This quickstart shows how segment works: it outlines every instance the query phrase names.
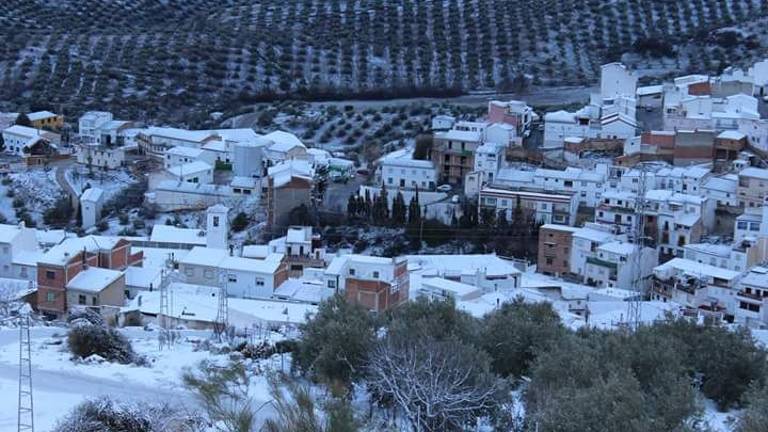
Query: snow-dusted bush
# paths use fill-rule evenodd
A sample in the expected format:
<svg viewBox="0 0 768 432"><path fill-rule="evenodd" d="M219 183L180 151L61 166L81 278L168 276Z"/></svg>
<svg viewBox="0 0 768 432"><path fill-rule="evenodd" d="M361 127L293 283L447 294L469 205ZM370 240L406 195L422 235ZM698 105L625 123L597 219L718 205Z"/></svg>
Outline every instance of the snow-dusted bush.
<svg viewBox="0 0 768 432"><path fill-rule="evenodd" d="M83 359L97 355L108 361L126 364L133 363L141 365L145 364L146 360L134 352L129 340L115 329L110 328L90 322L84 317L74 322L68 333L67 342L69 349L74 356Z"/></svg>
<svg viewBox="0 0 768 432"><path fill-rule="evenodd" d="M137 432L191 432L204 430L202 418L194 414L185 413L166 405L134 404L118 404L107 398L103 398L96 400L86 401L77 406L62 420L53 428L54 432L93 432L114 431Z"/></svg>

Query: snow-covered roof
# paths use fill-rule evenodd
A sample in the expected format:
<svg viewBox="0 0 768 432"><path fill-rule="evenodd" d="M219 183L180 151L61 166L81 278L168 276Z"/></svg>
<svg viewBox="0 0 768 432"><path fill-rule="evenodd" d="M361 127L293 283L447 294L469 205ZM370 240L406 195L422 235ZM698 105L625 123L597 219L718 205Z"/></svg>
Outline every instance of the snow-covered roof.
<svg viewBox="0 0 768 432"><path fill-rule="evenodd" d="M0 243L8 243L6 244L12 243L15 239L17 235L21 233L22 227L18 225L0 224Z"/></svg>
<svg viewBox="0 0 768 432"><path fill-rule="evenodd" d="M653 85L651 86L645 86L637 87L636 94L638 96L644 96L656 94L662 94L664 86L662 85Z"/></svg>
<svg viewBox="0 0 768 432"><path fill-rule="evenodd" d="M306 147L297 136L291 133L277 130L263 136L263 138L268 139L274 143L269 148L270 151L286 152L296 147L306 148Z"/></svg>
<svg viewBox="0 0 768 432"><path fill-rule="evenodd" d="M228 320L231 325L243 328L265 323L284 324L299 324L304 322L308 316L314 315L317 310L317 306L302 303L272 300L262 300L248 299L229 297L228 302ZM172 316L182 321L197 321L211 324L215 322L218 314L218 302L219 288L179 283L171 283L168 291L173 297L174 306L170 312ZM157 316L160 312L160 291L140 293L123 311L137 310L144 314Z"/></svg>
<svg viewBox="0 0 768 432"><path fill-rule="evenodd" d="M180 228L168 225L157 224L153 226L150 238L150 242L163 243L188 244L195 245L206 245L206 238L205 233L202 229L186 228Z"/></svg>
<svg viewBox="0 0 768 432"><path fill-rule="evenodd" d="M241 176L236 176L232 178L230 186L234 188L243 188L252 189L256 187L257 180L253 177Z"/></svg>
<svg viewBox="0 0 768 432"><path fill-rule="evenodd" d="M753 167L748 167L739 172L739 176L746 177L758 178L759 179L768 180L768 169L759 168Z"/></svg>
<svg viewBox="0 0 768 432"><path fill-rule="evenodd" d="M142 289L150 289L150 287L159 287L161 282L161 275L162 269L157 267L141 267L131 266L125 269L125 282L127 287L134 287Z"/></svg>
<svg viewBox="0 0 768 432"><path fill-rule="evenodd" d="M731 246L724 244L696 243L692 243L684 246L684 249L706 254L713 255L726 258L730 256Z"/></svg>
<svg viewBox="0 0 768 432"><path fill-rule="evenodd" d="M80 252L85 251L92 253L109 250L113 249L122 238L116 237L90 235L85 237L73 237L67 238L61 243L48 250L42 257L40 261L42 263L52 265L61 265L65 264L74 256Z"/></svg>
<svg viewBox="0 0 768 432"><path fill-rule="evenodd" d="M580 228L576 227L569 226L556 224L545 224L540 227L540 229L563 231L574 233L580 230Z"/></svg>
<svg viewBox="0 0 768 432"><path fill-rule="evenodd" d="M731 174L727 174L727 175L709 178L703 185L702 187L706 189L724 192L735 192L737 188L738 179L736 175Z"/></svg>
<svg viewBox="0 0 768 432"><path fill-rule="evenodd" d="M261 135L257 134L252 128L236 128L234 129L215 129L210 131L210 132L217 134L227 141L231 141L245 143L250 143L260 145L265 145L266 141L263 140Z"/></svg>
<svg viewBox="0 0 768 432"><path fill-rule="evenodd" d="M631 243L619 241L613 241L606 243L599 246L598 249L599 250L610 253L619 255L626 256L633 254L637 246L637 245Z"/></svg>
<svg viewBox="0 0 768 432"><path fill-rule="evenodd" d="M409 148L403 148L387 154L380 158L378 162L383 166L394 166L427 169L433 169L434 167L431 160L417 160L413 158L413 149Z"/></svg>
<svg viewBox="0 0 768 432"><path fill-rule="evenodd" d="M201 130L197 131L168 127L159 127L153 126L146 129L146 133L151 136L154 136L189 142L201 143L216 136L216 134L209 131Z"/></svg>
<svg viewBox="0 0 768 432"><path fill-rule="evenodd" d="M84 191L79 199L82 201L86 201L95 203L100 201L104 195L103 189L96 187L91 187Z"/></svg>
<svg viewBox="0 0 768 432"><path fill-rule="evenodd" d="M610 232L591 228L587 227L582 227L584 228L580 228L574 232L573 237L589 240L598 243L602 243L610 241L616 237L616 235Z"/></svg>
<svg viewBox="0 0 768 432"><path fill-rule="evenodd" d="M480 291L479 288L471 285L453 281L440 277L425 277L421 279L422 290L424 287L435 290L440 290L453 293L457 297L463 297Z"/></svg>
<svg viewBox="0 0 768 432"><path fill-rule="evenodd" d="M274 274L280 267L284 256L281 254L271 254L263 259L252 259L248 258L227 256L219 263L219 267L226 270L240 271L249 272L269 274Z"/></svg>
<svg viewBox="0 0 768 432"><path fill-rule="evenodd" d="M312 227L298 226L292 226L287 230L286 237L286 241L290 243L304 243L311 242L312 238Z"/></svg>
<svg viewBox="0 0 768 432"><path fill-rule="evenodd" d="M37 263L40 261L44 254L42 251L22 251L13 254L12 263L17 265L28 266L37 266Z"/></svg>
<svg viewBox="0 0 768 432"><path fill-rule="evenodd" d="M720 133L720 134L716 137L721 139L736 140L740 140L746 138L746 136L744 133L734 130L728 130Z"/></svg>
<svg viewBox="0 0 768 432"><path fill-rule="evenodd" d="M544 116L544 121L547 122L570 123L575 123L576 119L575 114L564 110L561 110L553 112L547 113Z"/></svg>
<svg viewBox="0 0 768 432"><path fill-rule="evenodd" d="M263 259L267 257L270 253L270 249L269 245L247 245L242 247L242 257L246 258L259 259Z"/></svg>
<svg viewBox="0 0 768 432"><path fill-rule="evenodd" d="M468 255L456 254L458 255L411 255L407 256L409 268L418 271L425 271L436 275L455 274L475 274L479 271L484 271L487 276L498 276L519 275L521 272L514 266L512 262L502 259L495 255L490 254Z"/></svg>
<svg viewBox="0 0 768 432"><path fill-rule="evenodd" d="M299 302L316 304L333 296L335 291L324 286L323 281L291 278L284 282L274 291L273 296L277 298Z"/></svg>
<svg viewBox="0 0 768 432"><path fill-rule="evenodd" d="M27 114L27 116L30 121L37 121L54 117L58 116L54 113L49 111L36 111L38 112L34 112Z"/></svg>
<svg viewBox="0 0 768 432"><path fill-rule="evenodd" d="M204 151L202 149L183 146L177 146L167 150L166 153L168 155L172 155L192 158L194 159L198 158L202 155Z"/></svg>
<svg viewBox="0 0 768 432"><path fill-rule="evenodd" d="M41 132L37 129L25 126L17 125L13 125L3 130L2 132L16 135L31 139L31 138L35 138L40 136Z"/></svg>
<svg viewBox="0 0 768 432"><path fill-rule="evenodd" d="M79 273L67 283L66 288L70 290L74 290L95 293L100 292L124 275L120 271L96 267L89 267Z"/></svg>
<svg viewBox="0 0 768 432"><path fill-rule="evenodd" d="M205 162L199 160L171 167L166 169L169 173L177 177L184 177L182 176L198 173L209 171L213 168L211 165Z"/></svg>
<svg viewBox="0 0 768 432"><path fill-rule="evenodd" d="M657 275L665 273L671 269L687 274L695 276L708 276L725 280L732 280L737 278L741 273L725 269L683 258L675 258L654 268L654 271Z"/></svg>
<svg viewBox="0 0 768 432"><path fill-rule="evenodd" d="M740 281L741 284L764 288L768 289L768 268L760 266L756 267L753 267Z"/></svg>
<svg viewBox="0 0 768 432"><path fill-rule="evenodd" d="M200 246L196 246L184 257L178 260L180 264L213 267L217 267L222 260L229 256L229 252L224 249L217 249Z"/></svg>
<svg viewBox="0 0 768 432"><path fill-rule="evenodd" d="M474 131L464 131L453 129L443 132L439 132L434 135L435 139L440 139L453 141L476 142L480 142L481 138L481 133Z"/></svg>

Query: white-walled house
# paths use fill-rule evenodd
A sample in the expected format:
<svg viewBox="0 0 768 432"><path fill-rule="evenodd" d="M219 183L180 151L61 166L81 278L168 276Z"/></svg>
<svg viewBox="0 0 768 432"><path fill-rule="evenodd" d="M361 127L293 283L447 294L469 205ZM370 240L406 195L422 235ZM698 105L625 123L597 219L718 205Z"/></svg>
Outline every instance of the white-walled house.
<svg viewBox="0 0 768 432"><path fill-rule="evenodd" d="M585 283L602 288L630 288L635 280L645 279L652 274L654 268L658 262L658 253L656 249L648 247L640 248L635 244L624 241L611 241L598 246L593 254L586 258L585 275Z"/></svg>
<svg viewBox="0 0 768 432"><path fill-rule="evenodd" d="M283 254L272 254L261 260L230 256L229 251L225 249L204 247L194 247L188 254L179 260L179 270L186 283L203 285L215 287L225 287L229 296L247 298L271 298L274 291L287 277L287 271L283 263Z"/></svg>
<svg viewBox="0 0 768 432"><path fill-rule="evenodd" d="M741 273L681 258L675 258L658 266L654 270L651 298L665 302L672 301L685 307L713 314L727 314L733 316L736 311L737 302L736 298L737 286Z"/></svg>
<svg viewBox="0 0 768 432"><path fill-rule="evenodd" d="M754 267L739 281L736 295L735 316L735 322L752 328L768 326L768 268L762 267Z"/></svg>
<svg viewBox="0 0 768 432"><path fill-rule="evenodd" d="M614 226L594 223L587 223L582 227L573 232L569 264L570 262L570 273L577 276L583 283L586 279L587 259L595 256L597 250L601 245L616 241L626 240L626 236L616 235Z"/></svg>
<svg viewBox="0 0 768 432"><path fill-rule="evenodd" d="M209 184L213 183L213 167L209 164L200 160L166 168L165 172L166 178L176 181L181 182L205 184Z"/></svg>
<svg viewBox="0 0 768 432"><path fill-rule="evenodd" d="M380 158L378 162L380 169L380 182L390 188L394 188L428 190L434 190L437 182L437 172L431 160L418 160L413 158L413 149L405 148L390 153Z"/></svg>
<svg viewBox="0 0 768 432"><path fill-rule="evenodd" d="M42 253L37 242L35 229L26 227L22 224L16 225L0 224L0 277L7 278L35 281L37 277L36 272L37 259Z"/></svg>
<svg viewBox="0 0 768 432"><path fill-rule="evenodd" d="M492 209L498 213L504 212L508 221L512 221L512 216L519 200L519 202L524 211L529 212L538 223L551 224L575 225L578 208L578 200L575 194L561 193L557 194L538 189L506 189L495 187L484 187L479 191L478 208L478 213L486 209Z"/></svg>
<svg viewBox="0 0 768 432"><path fill-rule="evenodd" d="M96 144L87 144L83 143L76 146L75 154L77 163L83 165L91 167L94 169L99 168L112 170L124 166L126 149L118 146L107 146Z"/></svg>
<svg viewBox="0 0 768 432"><path fill-rule="evenodd" d="M29 127L17 125L14 125L3 130L2 135L4 142L6 152L14 155L23 157L28 152L24 149L29 149L36 143L44 138L44 131Z"/></svg>
<svg viewBox="0 0 768 432"><path fill-rule="evenodd" d="M588 207L595 207L598 203L608 180L608 166L604 164L599 164L592 170L571 167L561 170L538 168L533 171L527 171L511 168L505 168L500 170L493 183L504 186L528 188L534 187L557 193L575 193L580 205Z"/></svg>
<svg viewBox="0 0 768 432"><path fill-rule="evenodd" d="M637 76L633 73L624 65L617 62L606 64L601 66L601 75L600 84L601 98L604 100L611 100L621 96L635 97L637 90Z"/></svg>

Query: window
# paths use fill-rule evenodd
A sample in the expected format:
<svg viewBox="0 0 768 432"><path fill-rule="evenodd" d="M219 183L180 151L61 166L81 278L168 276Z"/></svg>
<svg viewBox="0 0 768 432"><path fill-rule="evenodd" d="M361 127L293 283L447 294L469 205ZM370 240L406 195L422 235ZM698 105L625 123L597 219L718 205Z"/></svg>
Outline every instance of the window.
<svg viewBox="0 0 768 432"><path fill-rule="evenodd" d="M328 280L327 284L328 286L328 288L335 289L336 287L336 282L333 280Z"/></svg>
<svg viewBox="0 0 768 432"><path fill-rule="evenodd" d="M219 216L213 216L213 226L215 227L219 227Z"/></svg>
<svg viewBox="0 0 768 432"><path fill-rule="evenodd" d="M228 282L233 283L237 283L237 276L233 274L229 274L228 277Z"/></svg>
<svg viewBox="0 0 768 432"><path fill-rule="evenodd" d="M55 279L55 272L53 271L46 271L46 279L50 280Z"/></svg>
<svg viewBox="0 0 768 432"><path fill-rule="evenodd" d="M99 302L98 297L94 296L93 298L92 296L92 302L91 302L93 306L98 306L99 304Z"/></svg>
<svg viewBox="0 0 768 432"><path fill-rule="evenodd" d="M54 302L56 299L56 294L53 292L47 292L46 297L47 302Z"/></svg>
<svg viewBox="0 0 768 432"><path fill-rule="evenodd" d="M212 279L213 277L213 271L211 270L205 270L204 273L204 277L207 279Z"/></svg>
<svg viewBox="0 0 768 432"><path fill-rule="evenodd" d="M378 279L379 277L379 272L377 271L373 271L373 278Z"/></svg>
<svg viewBox="0 0 768 432"><path fill-rule="evenodd" d="M350 268L349 271L349 275L350 275L354 276L355 274L355 270L354 268Z"/></svg>
<svg viewBox="0 0 768 432"><path fill-rule="evenodd" d="M185 267L184 272L186 276L190 277L194 276L194 269L191 267Z"/></svg>
<svg viewBox="0 0 768 432"><path fill-rule="evenodd" d="M255 281L256 286L264 286L265 284L264 279L262 278L256 278Z"/></svg>
<svg viewBox="0 0 768 432"><path fill-rule="evenodd" d="M81 305L85 305L87 304L87 300L85 295L78 295L78 304Z"/></svg>

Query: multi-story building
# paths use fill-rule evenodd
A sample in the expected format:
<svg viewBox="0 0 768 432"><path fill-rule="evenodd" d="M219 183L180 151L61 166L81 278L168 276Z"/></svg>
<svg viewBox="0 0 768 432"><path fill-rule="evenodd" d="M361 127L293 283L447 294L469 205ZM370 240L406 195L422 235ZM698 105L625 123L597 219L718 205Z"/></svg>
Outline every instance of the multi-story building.
<svg viewBox="0 0 768 432"><path fill-rule="evenodd" d="M479 213L486 209L494 209L497 213L504 212L510 222L514 211L518 204L538 222L548 224L575 225L579 202L575 194L565 192L556 194L540 189L505 189L493 187L484 187L479 191L478 209Z"/></svg>
<svg viewBox="0 0 768 432"><path fill-rule="evenodd" d="M730 207L734 208L740 206L738 196L737 188L739 180L737 174L726 174L722 175L708 177L702 185L701 190L702 194L716 203L718 207Z"/></svg>
<svg viewBox="0 0 768 432"><path fill-rule="evenodd" d="M513 100L509 101L502 101L494 100L489 102L488 111L488 121L491 123L500 123L509 125L514 127L515 135L519 137L526 137L530 134L532 121L536 116L532 108L522 101Z"/></svg>
<svg viewBox="0 0 768 432"><path fill-rule="evenodd" d="M388 188L414 189L425 190L434 190L437 182L437 172L431 160L418 160L413 158L413 150L408 148L395 151L386 155L379 159L379 184L383 184Z"/></svg>
<svg viewBox="0 0 768 432"><path fill-rule="evenodd" d="M735 314L737 285L741 273L681 258L675 258L656 267L654 271L651 293L652 300L672 301L690 309L695 309L701 312L722 317L732 316Z"/></svg>
<svg viewBox="0 0 768 432"><path fill-rule="evenodd" d="M70 288L79 293L78 298L84 291L89 290L87 306L97 306L104 305L119 306L123 304L114 300L114 286L122 286L111 277L115 274L102 272L96 269L123 270L128 266L140 263L143 258L142 252L131 254L129 241L116 237L89 236L80 238L68 238L60 244L53 247L41 256L37 264L37 307L44 314L55 317L66 316L71 307L83 304L71 304L72 299L68 292ZM75 282L75 279L82 273L86 274ZM100 296L102 292L106 292L105 297ZM108 299L109 303L103 301Z"/></svg>
<svg viewBox="0 0 768 432"><path fill-rule="evenodd" d="M300 277L303 275L305 268L319 268L324 267L325 250L322 246L321 235L313 233L312 227L308 226L290 226L287 231L285 236L272 240L268 244L268 250L272 253L284 254L290 277Z"/></svg>
<svg viewBox="0 0 768 432"><path fill-rule="evenodd" d="M611 241L598 246L592 256L587 256L584 277L585 283L602 288L629 288L637 281L643 281L651 274L658 261L658 253L656 249L622 241Z"/></svg>
<svg viewBox="0 0 768 432"><path fill-rule="evenodd" d="M595 207L598 203L608 180L608 167L604 164L598 164L593 171L573 167L569 167L564 170L558 170L539 168L533 171L526 171L510 168L501 169L495 180L494 185L525 188L539 188L556 193L576 194L580 206Z"/></svg>
<svg viewBox="0 0 768 432"><path fill-rule="evenodd" d="M768 268L762 267L754 267L739 281L736 295L735 322L750 327L765 327L768 323Z"/></svg>
<svg viewBox="0 0 768 432"><path fill-rule="evenodd" d="M374 312L380 312L390 309L408 301L409 295L409 278L407 266L408 261L405 257L389 258L359 255L344 255L334 257L324 272L324 278L325 286L343 294L348 301L361 305Z"/></svg>
<svg viewBox="0 0 768 432"><path fill-rule="evenodd" d="M452 184L461 184L464 180L464 176L474 169L474 159L476 149L481 145L482 139L482 132L474 131L465 131L454 129L445 132L435 133L433 147L431 153L432 161L437 172L438 179Z"/></svg>
<svg viewBox="0 0 768 432"><path fill-rule="evenodd" d="M626 240L626 236L616 234L616 228L611 225L606 225L595 223L588 223L583 227L579 228L573 232L572 237L570 260L570 273L579 278L582 282L585 281L587 259L596 255L599 246L613 241Z"/></svg>
<svg viewBox="0 0 768 432"><path fill-rule="evenodd" d="M266 179L266 192L267 224L274 229L282 230L286 227L288 216L291 210L302 204L309 205L312 199L314 172L308 162L299 160L291 160L282 162L268 169L268 175Z"/></svg>
<svg viewBox="0 0 768 432"><path fill-rule="evenodd" d="M189 253L179 260L179 270L186 283L217 287L225 287L228 295L232 297L247 298L271 298L275 290L283 282L288 279L288 270L282 254L271 254L263 259L254 259L230 256L230 252L225 249L198 246L193 248Z"/></svg>
<svg viewBox="0 0 768 432"><path fill-rule="evenodd" d="M537 272L558 276L570 273L571 269L571 246L573 242L573 234L580 229L564 225L546 224L540 227L539 232L538 258L537 261Z"/></svg>
<svg viewBox="0 0 768 432"><path fill-rule="evenodd" d="M23 222L18 225L8 225L4 224L0 225L0 277L16 279L35 280L36 276L34 269L36 265L36 260L42 253L38 246L35 229L26 227Z"/></svg>
<svg viewBox="0 0 768 432"><path fill-rule="evenodd" d="M768 169L749 167L742 170L738 173L738 184L737 191L739 202L739 206L743 208L750 208L762 206L765 197L768 192Z"/></svg>
<svg viewBox="0 0 768 432"><path fill-rule="evenodd" d="M38 111L27 114L27 116L31 123L32 127L39 129L60 129L64 124L64 116L48 111Z"/></svg>

